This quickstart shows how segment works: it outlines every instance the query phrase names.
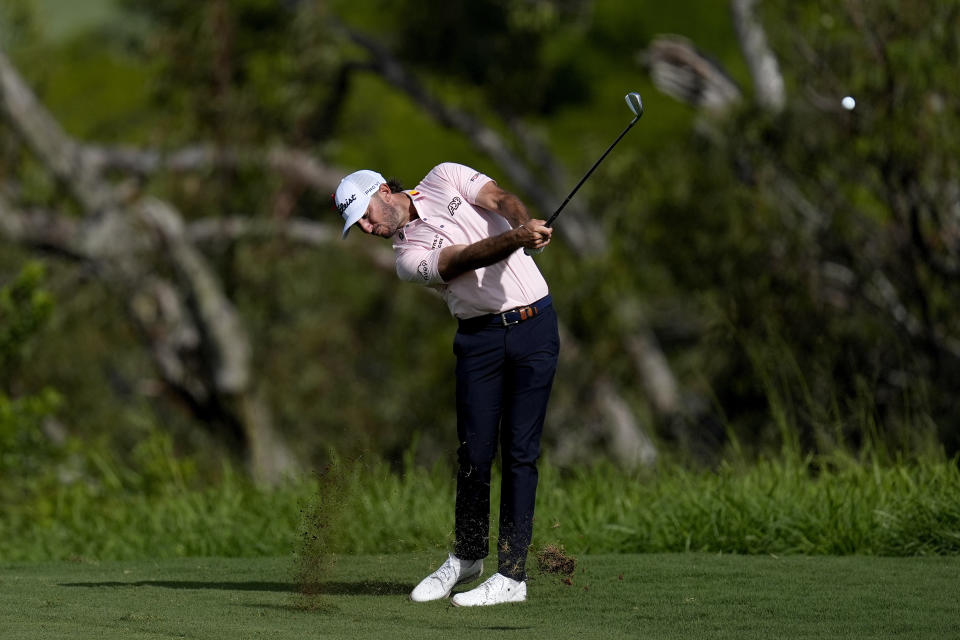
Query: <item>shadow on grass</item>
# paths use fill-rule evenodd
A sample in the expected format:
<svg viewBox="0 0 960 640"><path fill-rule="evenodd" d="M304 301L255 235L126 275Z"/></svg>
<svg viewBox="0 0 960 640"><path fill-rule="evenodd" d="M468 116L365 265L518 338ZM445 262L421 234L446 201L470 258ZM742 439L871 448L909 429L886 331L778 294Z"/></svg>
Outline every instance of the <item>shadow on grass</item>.
<svg viewBox="0 0 960 640"><path fill-rule="evenodd" d="M266 603L244 604L243 607L253 609L278 611L288 613L315 615L341 614L342 610L337 606L324 600L320 597L306 597L301 600L287 604ZM456 623L454 631L462 636L467 632L474 631L525 632L536 629L536 626L515 626L499 625L474 627L467 623L461 621ZM433 630L451 632L451 625L438 623L424 627ZM412 608L422 607L423 605L411 603ZM447 609L454 610L453 605L448 605ZM421 620L418 624L423 625Z"/></svg>
<svg viewBox="0 0 960 640"><path fill-rule="evenodd" d="M189 590L205 590L286 592L298 593L297 586L291 583L250 581L252 582L210 582L188 581L144 581L126 582L112 581L102 582L62 583L57 586L64 587L108 588L135 587L154 587ZM327 581L317 584L316 591L322 595L405 595L412 589L411 585L405 583L376 581L346 582L342 581Z"/></svg>

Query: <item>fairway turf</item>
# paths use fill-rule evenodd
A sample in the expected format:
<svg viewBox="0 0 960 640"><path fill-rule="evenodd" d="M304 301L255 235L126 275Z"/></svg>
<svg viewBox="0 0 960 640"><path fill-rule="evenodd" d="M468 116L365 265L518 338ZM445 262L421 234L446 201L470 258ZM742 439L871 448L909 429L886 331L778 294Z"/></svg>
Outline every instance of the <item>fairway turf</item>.
<svg viewBox="0 0 960 640"><path fill-rule="evenodd" d="M0 564L0 636L5 640L64 638L391 638L508 637L513 633L535 638L960 638L960 608L957 597L960 558L793 557L771 557L692 554L608 555L580 556L572 584L532 571L527 603L472 609L453 608L448 601L412 604L407 595L417 581L443 559L437 554L404 554L384 556L340 556L321 586L324 594L312 599L298 594L293 584L294 558L252 559L185 559L131 562Z"/></svg>

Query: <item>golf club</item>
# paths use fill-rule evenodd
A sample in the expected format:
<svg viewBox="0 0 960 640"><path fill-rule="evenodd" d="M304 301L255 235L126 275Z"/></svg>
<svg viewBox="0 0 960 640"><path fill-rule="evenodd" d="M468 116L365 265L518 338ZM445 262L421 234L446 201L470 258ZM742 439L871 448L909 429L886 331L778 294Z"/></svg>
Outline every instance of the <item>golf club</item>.
<svg viewBox="0 0 960 640"><path fill-rule="evenodd" d="M562 203L546 222L545 226L551 227L559 215L568 203L594 171L612 150L641 117L643 114L643 109L642 100L640 94L636 92L630 92L625 96L625 100L630 110L635 116L633 119L606 150L581 179ZM540 253L543 249L535 249L537 250L524 249L525 255L535 255Z"/></svg>

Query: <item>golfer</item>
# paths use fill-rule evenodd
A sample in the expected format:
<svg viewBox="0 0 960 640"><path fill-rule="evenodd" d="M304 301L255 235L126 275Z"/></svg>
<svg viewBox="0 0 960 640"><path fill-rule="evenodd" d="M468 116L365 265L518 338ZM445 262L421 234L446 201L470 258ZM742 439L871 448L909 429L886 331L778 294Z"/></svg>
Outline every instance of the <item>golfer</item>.
<svg viewBox="0 0 960 640"><path fill-rule="evenodd" d="M486 175L460 164L444 163L433 168L412 191L369 170L358 171L342 179L334 199L345 222L342 237L356 224L364 233L392 239L399 279L424 285L438 291L459 323L455 338L458 457L454 550L443 565L417 585L409 597L418 603L448 597L455 585L477 579L482 574L482 561L488 554L491 467L499 444L502 458L502 486L499 516L498 571L476 588L456 594L451 602L458 606L480 606L526 600L525 563L532 534L541 434L559 351L557 322L545 280L533 260L520 249L541 249L550 242L552 231L542 220L532 219L520 199L504 190Z"/></svg>

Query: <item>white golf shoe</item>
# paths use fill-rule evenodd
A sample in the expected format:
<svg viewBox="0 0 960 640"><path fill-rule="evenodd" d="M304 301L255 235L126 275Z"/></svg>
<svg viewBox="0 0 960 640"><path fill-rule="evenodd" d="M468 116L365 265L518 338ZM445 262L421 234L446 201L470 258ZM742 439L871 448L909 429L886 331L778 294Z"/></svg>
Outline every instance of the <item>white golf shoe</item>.
<svg viewBox="0 0 960 640"><path fill-rule="evenodd" d="M495 573L489 578L477 587L469 591L456 594L451 601L454 606L483 606L515 602L522 602L526 600L526 583L514 580L499 573Z"/></svg>
<svg viewBox="0 0 960 640"><path fill-rule="evenodd" d="M423 602L441 599L447 597L456 585L472 580L480 576L482 572L482 560L466 561L461 560L451 553L448 558L441 567L421 581L410 594L410 599L415 602Z"/></svg>

